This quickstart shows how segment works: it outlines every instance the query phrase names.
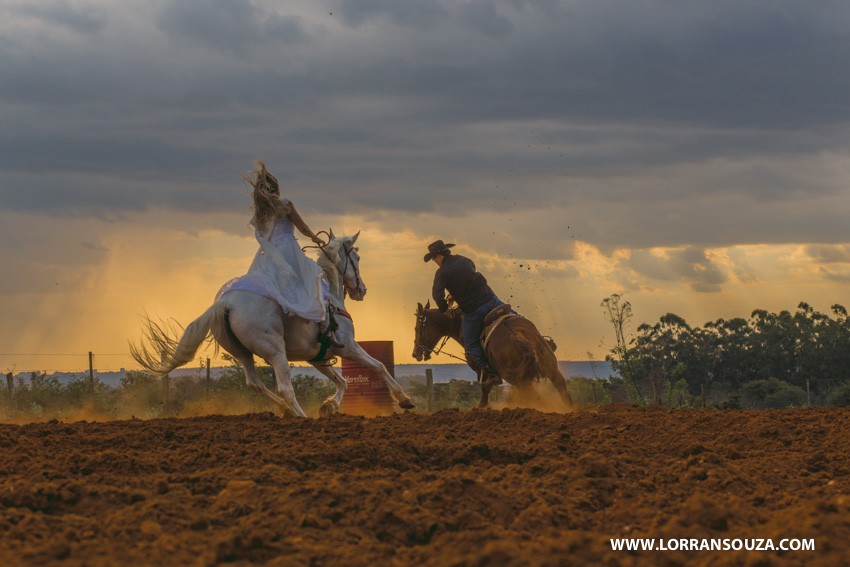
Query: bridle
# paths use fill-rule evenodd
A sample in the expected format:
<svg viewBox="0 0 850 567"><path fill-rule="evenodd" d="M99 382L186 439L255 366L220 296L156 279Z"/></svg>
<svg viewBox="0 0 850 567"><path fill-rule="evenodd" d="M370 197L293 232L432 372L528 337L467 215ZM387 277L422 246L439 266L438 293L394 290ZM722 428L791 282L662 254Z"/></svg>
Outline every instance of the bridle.
<svg viewBox="0 0 850 567"><path fill-rule="evenodd" d="M461 317L450 317L451 325L448 333L444 335L439 347L435 349L427 347L421 343L421 338L425 330L425 326L427 322L427 317L424 311L422 313L418 314L417 333L420 340L414 345L424 351L434 355L439 355L449 339L455 333L455 321L461 321ZM447 352L442 354L444 354L452 358L466 362L464 358L459 357Z"/></svg>
<svg viewBox="0 0 850 567"><path fill-rule="evenodd" d="M351 288L345 283L345 274L348 268L349 264L354 266L355 284L353 289L357 290L361 287L362 281L359 274L359 268L351 258L352 249L346 246L344 242L341 246L341 253L344 250L345 262L343 268L341 269L342 281L345 292L350 296L351 294Z"/></svg>
<svg viewBox="0 0 850 567"><path fill-rule="evenodd" d="M318 248L325 256L340 272L344 293L351 296L351 291L361 287L362 282L359 272L359 268L354 262L351 257L352 249L346 246L344 242L341 244L339 255L342 259L344 251L344 264L341 269L336 261L326 250L327 245L330 243L331 237L327 231L318 231L315 236L323 234L329 239L326 243L314 245L309 245L302 247L302 251L311 248ZM355 284L354 288L346 284L345 275L349 265L354 265Z"/></svg>

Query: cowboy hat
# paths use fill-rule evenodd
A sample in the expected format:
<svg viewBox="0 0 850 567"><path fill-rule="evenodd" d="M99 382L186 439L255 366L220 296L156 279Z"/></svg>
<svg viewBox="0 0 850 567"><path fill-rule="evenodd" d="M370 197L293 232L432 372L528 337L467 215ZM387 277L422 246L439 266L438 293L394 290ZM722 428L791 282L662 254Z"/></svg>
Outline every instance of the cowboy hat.
<svg viewBox="0 0 850 567"><path fill-rule="evenodd" d="M428 253L424 257L424 262L428 262L434 257L438 255L446 255L450 254L450 248L456 245L452 243L445 244L442 240L438 240L428 245Z"/></svg>

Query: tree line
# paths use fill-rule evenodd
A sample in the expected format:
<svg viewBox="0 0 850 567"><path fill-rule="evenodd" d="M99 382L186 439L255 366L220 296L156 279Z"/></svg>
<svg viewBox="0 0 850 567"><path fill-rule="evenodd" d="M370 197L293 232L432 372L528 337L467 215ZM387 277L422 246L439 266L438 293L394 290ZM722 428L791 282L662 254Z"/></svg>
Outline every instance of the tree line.
<svg viewBox="0 0 850 567"><path fill-rule="evenodd" d="M845 306L834 304L830 314L819 313L804 301L792 312L785 310L775 313L760 309L753 310L748 318L717 319L698 327L689 325L684 318L672 313L664 314L656 324L643 323L638 326L634 335L627 339L626 328L632 316L631 305L618 293L603 299L602 306L606 317L614 327L617 343L606 358L620 375L633 401L643 404L651 403L670 406L690 405L765 408L836 405L850 405L850 320Z"/></svg>

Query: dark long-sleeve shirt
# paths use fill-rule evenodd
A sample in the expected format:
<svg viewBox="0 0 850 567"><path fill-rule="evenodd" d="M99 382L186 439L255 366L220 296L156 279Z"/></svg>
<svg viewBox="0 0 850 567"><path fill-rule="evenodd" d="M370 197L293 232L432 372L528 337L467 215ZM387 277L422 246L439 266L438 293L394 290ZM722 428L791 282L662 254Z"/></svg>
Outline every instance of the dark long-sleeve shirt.
<svg viewBox="0 0 850 567"><path fill-rule="evenodd" d="M462 255L445 255L441 265L435 273L432 294L439 310L444 313L448 308L445 293L446 289L464 313L470 313L494 297L494 293L487 283L486 278L476 270L474 262Z"/></svg>

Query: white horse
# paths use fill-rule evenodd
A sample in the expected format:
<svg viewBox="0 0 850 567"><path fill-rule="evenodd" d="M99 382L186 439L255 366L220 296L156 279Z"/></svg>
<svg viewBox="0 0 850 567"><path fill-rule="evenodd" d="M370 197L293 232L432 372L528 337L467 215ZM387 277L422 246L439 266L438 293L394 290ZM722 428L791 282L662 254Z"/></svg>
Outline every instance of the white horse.
<svg viewBox="0 0 850 567"><path fill-rule="evenodd" d="M329 347L320 361L314 361L322 350L318 341L319 323L298 317L286 315L276 301L248 291L234 290L225 294L188 326L179 341L160 325L146 318L144 333L148 344L130 345L131 355L146 369L159 377L192 361L199 347L211 333L215 340L243 366L248 386L259 391L279 406L284 414L305 417L304 412L297 401L291 381L289 361L308 361L335 384L336 392L322 403L320 412L324 417L339 410L346 388L346 382L326 360L336 356L354 361L377 372L387 384L394 400L405 410L415 407L381 362L372 357L355 341L353 321L340 313L335 316L339 327L335 335L344 348ZM329 243L317 259L329 284L332 304L344 310L345 293L353 300L362 300L367 291L359 272L359 254L354 245L360 232L351 237L335 237L331 229ZM255 353L273 367L279 396L266 388L258 378L253 357Z"/></svg>

